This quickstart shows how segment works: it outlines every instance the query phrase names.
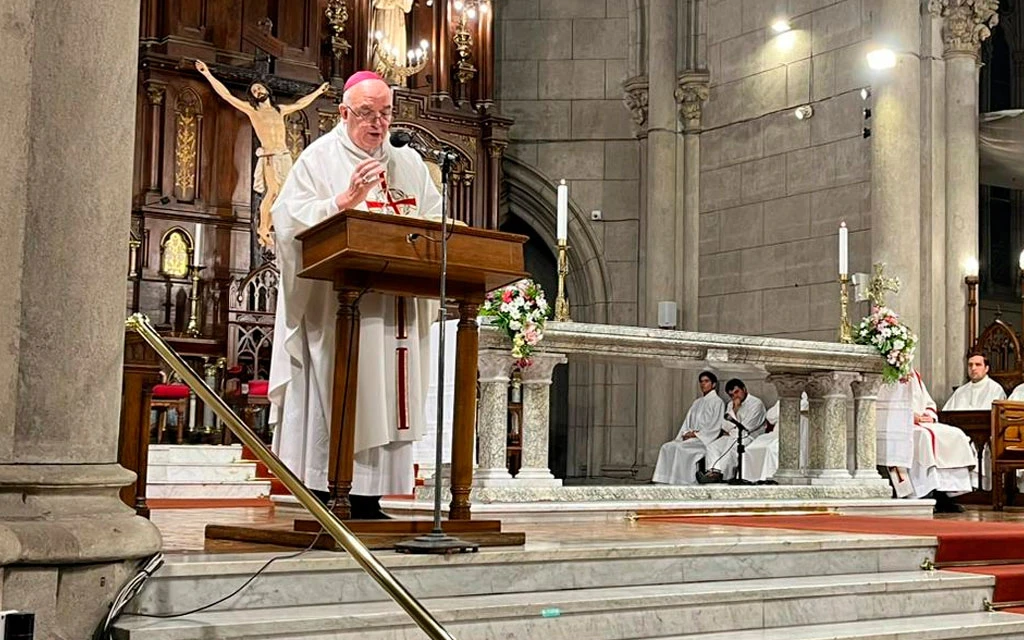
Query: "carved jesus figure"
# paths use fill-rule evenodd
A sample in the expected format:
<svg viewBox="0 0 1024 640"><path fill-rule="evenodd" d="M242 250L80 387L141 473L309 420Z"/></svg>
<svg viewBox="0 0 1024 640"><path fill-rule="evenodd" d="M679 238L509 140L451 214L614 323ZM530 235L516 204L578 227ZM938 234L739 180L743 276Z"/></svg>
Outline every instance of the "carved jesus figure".
<svg viewBox="0 0 1024 640"><path fill-rule="evenodd" d="M313 92L288 105L277 105L270 90L264 83L254 82L247 90L246 101L234 96L225 85L213 76L204 61L196 60L195 67L209 82L217 94L248 117L261 146L256 151L257 161L253 177L253 190L263 195L260 211L258 237L260 244L268 248L273 246L271 209L292 166L292 158L286 142L286 132L285 117L308 106L329 88L329 83L324 83Z"/></svg>

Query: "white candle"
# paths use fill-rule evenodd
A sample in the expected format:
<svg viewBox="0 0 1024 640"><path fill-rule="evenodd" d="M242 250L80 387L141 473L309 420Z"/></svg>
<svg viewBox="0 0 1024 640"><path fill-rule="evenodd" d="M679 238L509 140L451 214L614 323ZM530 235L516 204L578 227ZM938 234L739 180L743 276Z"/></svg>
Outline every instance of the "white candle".
<svg viewBox="0 0 1024 640"><path fill-rule="evenodd" d="M568 188L563 178L557 188L557 240L560 242L567 240L568 210Z"/></svg>
<svg viewBox="0 0 1024 640"><path fill-rule="evenodd" d="M841 223L839 230L839 272L841 276L847 275L849 273L848 264L848 230L845 221Z"/></svg>
<svg viewBox="0 0 1024 640"><path fill-rule="evenodd" d="M196 227L193 251L193 266L201 266L201 260L203 251L204 225L197 225Z"/></svg>

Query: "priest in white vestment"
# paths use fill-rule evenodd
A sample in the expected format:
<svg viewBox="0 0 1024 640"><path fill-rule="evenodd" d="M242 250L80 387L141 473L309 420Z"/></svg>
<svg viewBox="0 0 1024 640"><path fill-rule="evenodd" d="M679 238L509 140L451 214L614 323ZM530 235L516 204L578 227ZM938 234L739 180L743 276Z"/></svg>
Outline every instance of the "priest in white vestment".
<svg viewBox="0 0 1024 640"><path fill-rule="evenodd" d="M766 408L760 399L748 393L743 381L733 378L726 383L726 392L731 400L728 404L726 415L744 426L746 430L742 437L745 446L749 446L753 441L764 433L766 425ZM731 421L724 419L720 423L723 435L708 445L705 459L706 473L697 479L702 483L709 483L733 480L736 475L738 459L736 448L739 428Z"/></svg>
<svg viewBox="0 0 1024 640"><path fill-rule="evenodd" d="M339 301L331 283L296 277L301 265L301 245L296 235L345 209L355 209L425 218L441 218L441 198L422 159L413 149L391 147L387 132L392 118L392 90L375 73L358 72L346 82L339 124L307 147L291 170L273 209L280 280L269 391L274 432L273 450L310 489L324 491L328 488L329 431L335 361L335 326ZM410 493L413 489L413 443L423 434L425 389L428 379L426 346L437 303L372 293L363 295L359 304L361 319L358 346L358 387L356 401L355 456L351 494L353 517L379 517L379 497L385 494Z"/></svg>
<svg viewBox="0 0 1024 640"><path fill-rule="evenodd" d="M1005 391L1000 384L988 377L989 367L988 360L982 355L974 354L969 357L967 362L969 382L958 387L944 405L943 411L974 410L990 409L992 401L1006 399Z"/></svg>
<svg viewBox="0 0 1024 640"><path fill-rule="evenodd" d="M693 402L681 426L675 439L662 445L652 479L656 483L683 485L695 484L698 464L705 456L707 445L721 436L721 427L722 417L725 413L725 403L718 394L718 380L714 373L703 370L699 375L699 384L702 396Z"/></svg>
<svg viewBox="0 0 1024 640"><path fill-rule="evenodd" d="M1010 395L1008 399L1012 401L1024 401L1024 383L1015 387Z"/></svg>
<svg viewBox="0 0 1024 640"><path fill-rule="evenodd" d="M954 496L969 492L973 489L971 472L977 465L977 454L968 436L960 428L939 423L935 405L918 371L914 370L908 381L887 386L880 392L880 401L899 387L905 387L909 400L902 418L913 425L909 437L902 443L892 442L893 446L902 445L902 450L895 450L891 459L909 459L910 465L889 463L888 470L898 497L922 498L931 496L936 499L936 512L959 511L963 509L948 499ZM890 418L897 419L895 411Z"/></svg>
<svg viewBox="0 0 1024 640"><path fill-rule="evenodd" d="M779 401L772 406L765 414L766 432L744 448L743 479L752 482L764 482L772 479L779 466L779 432L778 428L779 410ZM799 435L801 444L806 441L808 434L808 419L806 414L809 408L808 396L803 392L800 403Z"/></svg>

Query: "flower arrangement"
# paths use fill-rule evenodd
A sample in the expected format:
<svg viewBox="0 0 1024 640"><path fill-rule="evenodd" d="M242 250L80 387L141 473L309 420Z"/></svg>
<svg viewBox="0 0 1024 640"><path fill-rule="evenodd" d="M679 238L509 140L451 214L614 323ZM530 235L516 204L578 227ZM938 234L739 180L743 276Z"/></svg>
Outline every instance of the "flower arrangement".
<svg viewBox="0 0 1024 640"><path fill-rule="evenodd" d="M883 378L886 383L901 382L906 381L911 374L913 361L918 339L908 326L900 322L898 315L890 308L873 306L871 314L860 321L856 328L855 343L874 346L883 357L886 363L883 372Z"/></svg>
<svg viewBox="0 0 1024 640"><path fill-rule="evenodd" d="M502 330L512 342L512 356L517 358L520 367L530 366L529 357L542 338L545 321L549 318L551 309L546 300L542 289L535 281L524 279L492 292L488 293L479 313L480 316L494 318L493 324Z"/></svg>

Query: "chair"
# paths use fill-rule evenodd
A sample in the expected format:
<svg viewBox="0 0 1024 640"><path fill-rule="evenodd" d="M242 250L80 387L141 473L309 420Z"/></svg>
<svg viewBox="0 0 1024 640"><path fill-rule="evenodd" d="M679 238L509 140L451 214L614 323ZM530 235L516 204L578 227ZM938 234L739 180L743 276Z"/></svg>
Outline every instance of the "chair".
<svg viewBox="0 0 1024 640"><path fill-rule="evenodd" d="M167 412L173 410L176 415L176 444L182 444L186 405L190 394L188 386L180 381L154 385L150 407L151 411L156 413L157 423L155 442L160 445L163 441L167 425Z"/></svg>
<svg viewBox="0 0 1024 640"><path fill-rule="evenodd" d="M232 280L229 292L228 327L228 359L227 363L228 379L225 390L225 395L229 403L239 410L247 424L268 441L270 435L265 427L265 420L257 420L265 415L269 402L267 396L268 382L272 349L279 274L273 263L267 263L243 277ZM229 445L231 436L229 431L224 431L224 443Z"/></svg>
<svg viewBox="0 0 1024 640"><path fill-rule="evenodd" d="M1002 510L1004 505L1004 483L1007 472L1024 469L1024 403L1014 401L1002 400L993 403L991 414L991 445L993 481L992 485L993 499L993 509L997 511Z"/></svg>

